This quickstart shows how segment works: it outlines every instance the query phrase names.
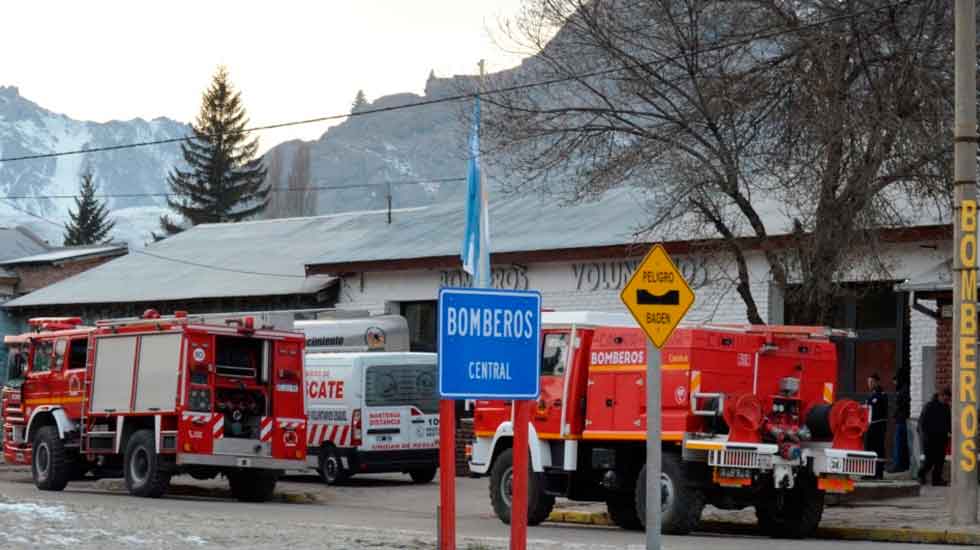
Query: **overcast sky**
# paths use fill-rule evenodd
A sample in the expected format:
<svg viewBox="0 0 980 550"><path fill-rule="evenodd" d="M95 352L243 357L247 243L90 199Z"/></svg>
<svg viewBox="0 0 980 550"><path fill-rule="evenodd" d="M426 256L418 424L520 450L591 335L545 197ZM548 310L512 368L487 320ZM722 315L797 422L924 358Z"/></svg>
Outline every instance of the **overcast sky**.
<svg viewBox="0 0 980 550"><path fill-rule="evenodd" d="M422 92L430 68L441 76L477 72L477 60L485 57L490 72L515 65L521 60L501 40L498 21L516 14L521 0L281 0L274 2L209 0L127 1L69 1L33 0L3 2L0 35L0 85L18 85L22 95L46 108L79 119L100 121L165 116L187 122L195 117L202 93L218 63L226 65L241 92L253 126L347 112L358 89L364 89L369 100L394 92ZM318 138L327 128L326 123L260 133L263 150L289 138Z"/></svg>

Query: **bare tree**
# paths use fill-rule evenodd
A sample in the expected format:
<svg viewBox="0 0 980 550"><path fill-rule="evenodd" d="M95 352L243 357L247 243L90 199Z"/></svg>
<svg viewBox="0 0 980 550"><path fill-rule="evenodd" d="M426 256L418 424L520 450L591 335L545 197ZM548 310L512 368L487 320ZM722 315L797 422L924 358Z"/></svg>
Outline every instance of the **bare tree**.
<svg viewBox="0 0 980 550"><path fill-rule="evenodd" d="M842 276L854 267L853 260L876 252L868 238L876 229L905 222L893 201L912 204L946 189L945 144L950 77L946 70L950 34L948 6L940 0L921 0L884 10L885 0L740 0L527 0L523 14L505 27L513 42L520 40L534 54L521 68L494 76L488 88L541 80L561 81L551 85L485 96L484 136L492 158L522 175L509 191L534 190L560 194L572 201L587 200L617 186L644 186L651 197L650 229L719 239L736 266L738 291L750 322L763 322L752 291L745 236L764 243L776 232L793 235L789 248L761 247L774 282L790 290L809 321L828 322Z"/></svg>
<svg viewBox="0 0 980 550"><path fill-rule="evenodd" d="M267 154L268 175L268 186L271 192L269 204L265 216L270 219L277 218L311 216L317 214L317 203L318 195L311 177L310 166L310 145L305 143L297 143L295 150L282 148L274 149Z"/></svg>

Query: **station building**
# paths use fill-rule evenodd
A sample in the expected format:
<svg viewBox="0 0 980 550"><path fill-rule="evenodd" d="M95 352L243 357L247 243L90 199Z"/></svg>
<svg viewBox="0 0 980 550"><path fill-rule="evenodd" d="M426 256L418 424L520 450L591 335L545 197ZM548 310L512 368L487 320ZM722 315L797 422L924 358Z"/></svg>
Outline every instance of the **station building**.
<svg viewBox="0 0 980 550"><path fill-rule="evenodd" d="M413 350L436 351L436 300L441 286L467 286L470 278L461 271L459 254L466 221L462 203L444 203L426 207L199 226L81 274L5 303L6 312L23 318L36 315L80 315L89 319L134 315L151 306L165 313L181 308L192 312L245 311L318 308L401 314L409 320ZM651 214L641 194L622 188L593 201L564 206L544 196L510 197L492 201L490 214L493 287L504 289L537 289L543 294L543 308L557 310L623 311L619 294L652 242L663 242L696 293L695 304L685 321L746 323L745 305L736 291L735 267L717 242L684 235L640 231ZM933 392L949 381L947 323L941 285L947 279L952 233L949 223L938 220L908 228L882 229L878 236L888 274L870 275L859 265L844 282L853 292L835 305L835 328L852 328L857 337L840 343L839 395L863 399L867 375L878 372L887 391L893 391L892 374L910 382L914 418ZM775 324L794 322L793 307L773 283L761 249L787 246L790 223L775 208L766 213L766 226L774 236L763 242L747 235L743 241L751 274L752 294L765 321Z"/></svg>

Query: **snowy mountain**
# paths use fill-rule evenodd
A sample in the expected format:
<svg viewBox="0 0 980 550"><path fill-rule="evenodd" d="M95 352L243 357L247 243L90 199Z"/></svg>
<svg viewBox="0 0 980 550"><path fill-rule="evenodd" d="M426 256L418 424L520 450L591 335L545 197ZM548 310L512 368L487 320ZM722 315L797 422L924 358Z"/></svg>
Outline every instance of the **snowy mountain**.
<svg viewBox="0 0 980 550"><path fill-rule="evenodd" d="M166 174L181 159L179 145L174 143L112 151L0 163L0 197L33 197L28 199L0 199L0 219L4 225L25 224L53 244L61 245L61 228L41 218L61 223L66 220L74 200L37 198L54 195L73 195L77 193L82 171L92 170L102 193L116 195L166 192ZM16 87L0 85L0 159L62 151L95 148L185 136L190 131L187 125L165 118L157 118L150 121L139 119L101 123L75 120L43 108L20 95ZM149 230L155 228L156 219L164 210L165 198L159 197L118 197L109 199L109 206L118 222L112 237L139 246L149 239Z"/></svg>
<svg viewBox="0 0 980 550"><path fill-rule="evenodd" d="M471 102L445 102L420 107L352 117L328 130L320 139L311 141L292 140L273 147L264 155L270 188L290 191L274 192L266 217L302 216L386 207L389 183L393 207L401 208L424 205L463 197L465 187L466 148ZM111 151L0 163L0 225L25 225L53 244L61 244L63 224L75 202L70 198L39 198L54 195L72 196L77 192L82 171L92 170L102 193L113 195L167 193L166 174L182 160L178 143ZM191 132L188 125L164 118L99 123L76 120L50 111L21 96L15 86L0 87L0 159L181 137ZM112 197L108 200L116 225L112 237L138 247L151 240L150 232L158 229L158 217L167 212L164 197ZM437 78L430 76L423 95L404 93L379 98L362 108L380 109L453 95L473 86L474 77ZM457 181L434 182L449 177Z"/></svg>
<svg viewBox="0 0 980 550"><path fill-rule="evenodd" d="M315 189L316 214L385 208L390 182L393 207L402 208L424 205L462 197L465 191L465 181L437 182L430 181L451 178L466 178L466 143L471 102L446 102L412 108L351 117L330 129L318 140L307 142L292 141L274 147L265 155L269 169L268 183L271 187L295 189L298 181L306 181ZM406 93L383 96L362 108L377 110L454 95L469 86L472 78L466 76L444 79L429 77L424 95ZM280 208L268 213L270 217L283 216ZM292 208L286 215L303 215ZM305 154L296 154L305 147Z"/></svg>

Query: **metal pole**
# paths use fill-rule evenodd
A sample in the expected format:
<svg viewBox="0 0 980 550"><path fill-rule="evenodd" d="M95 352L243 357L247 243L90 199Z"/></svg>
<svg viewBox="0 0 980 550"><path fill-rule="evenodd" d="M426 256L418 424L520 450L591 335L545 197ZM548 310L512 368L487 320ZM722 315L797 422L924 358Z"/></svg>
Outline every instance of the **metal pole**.
<svg viewBox="0 0 980 550"><path fill-rule="evenodd" d="M526 550L527 531L529 458L528 440L530 401L522 400L515 400L514 405L512 481L511 515L510 522L511 531L510 550Z"/></svg>
<svg viewBox="0 0 980 550"><path fill-rule="evenodd" d="M455 522L455 401L447 399L442 399L439 404L440 418L440 443L439 447L440 461L439 471L440 475L440 491L439 550L456 550Z"/></svg>
<svg viewBox="0 0 980 550"><path fill-rule="evenodd" d="M648 338L646 345L647 361L647 451L646 455L647 463L646 486L645 490L646 500L646 550L661 550L661 488L660 484L661 470L661 358L659 350Z"/></svg>
<svg viewBox="0 0 980 550"><path fill-rule="evenodd" d="M952 403L953 431L950 489L947 496L952 525L973 525L977 523L978 501L977 458L977 278L977 251L976 158L977 150L976 81L976 43L975 0L955 0L955 100L954 167L953 334L953 396Z"/></svg>

